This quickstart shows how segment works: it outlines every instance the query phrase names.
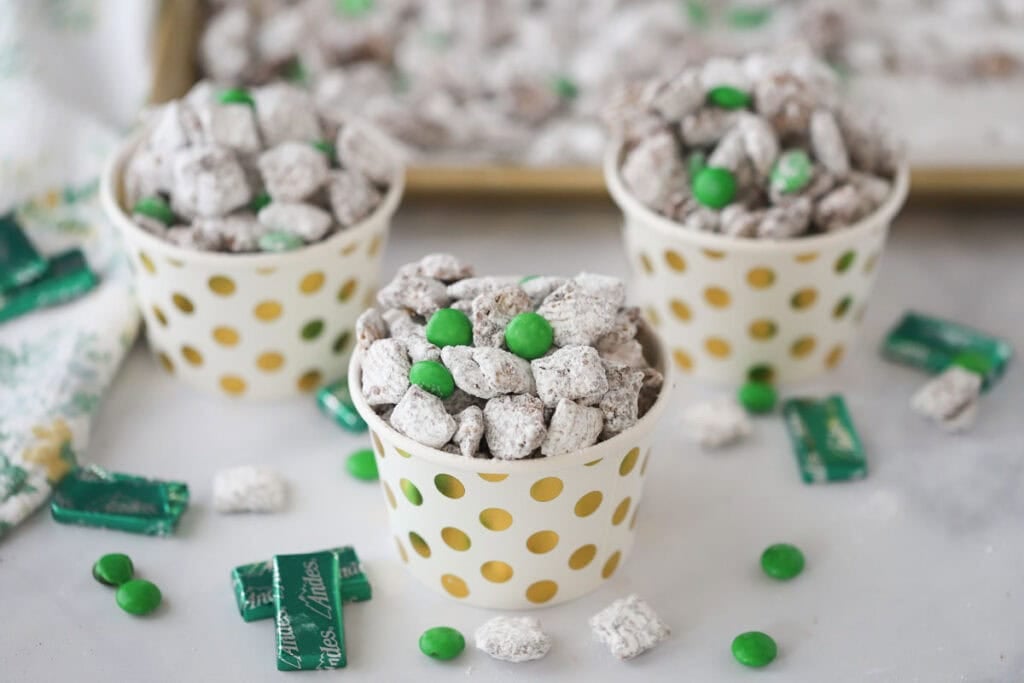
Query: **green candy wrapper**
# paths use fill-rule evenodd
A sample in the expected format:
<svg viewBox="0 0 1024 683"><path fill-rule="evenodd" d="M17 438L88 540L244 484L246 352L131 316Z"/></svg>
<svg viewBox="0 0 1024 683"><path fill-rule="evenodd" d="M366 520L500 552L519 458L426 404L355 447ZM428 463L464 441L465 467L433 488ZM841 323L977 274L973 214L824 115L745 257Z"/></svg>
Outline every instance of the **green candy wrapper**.
<svg viewBox="0 0 1024 683"><path fill-rule="evenodd" d="M809 483L858 479L866 477L867 465L862 445L842 398L836 395L822 400L799 398L787 400L783 406L783 415L804 482Z"/></svg>
<svg viewBox="0 0 1024 683"><path fill-rule="evenodd" d="M330 550L315 553L275 556L273 577L276 639L277 643L277 669L282 671L335 669L346 667L346 661L338 555Z"/></svg>
<svg viewBox="0 0 1024 683"><path fill-rule="evenodd" d="M80 249L73 249L55 256L42 276L33 281L0 294L0 323L40 308L61 304L78 297L92 289L97 283L96 275L90 270Z"/></svg>
<svg viewBox="0 0 1024 683"><path fill-rule="evenodd" d="M187 484L152 480L130 475L109 472L96 466L74 468L56 488L51 505L52 516L57 522L107 528L149 535L163 536L172 534L188 504L189 494Z"/></svg>
<svg viewBox="0 0 1024 683"><path fill-rule="evenodd" d="M241 616L248 622L274 617L273 588L273 560L247 564L237 567L232 572L232 582L236 600ZM371 586L361 568L357 554L352 547L346 546L329 550L338 556L339 574L341 579L340 594L343 603L370 601L372 594Z"/></svg>
<svg viewBox="0 0 1024 683"><path fill-rule="evenodd" d="M317 395L317 402L322 412L343 428L351 432L358 433L365 432L368 427L365 421L360 417L352 401L347 384L347 380L343 379L319 389Z"/></svg>
<svg viewBox="0 0 1024 683"><path fill-rule="evenodd" d="M881 352L887 359L912 366L934 374L940 373L960 359L970 359L965 367L982 375L983 389L987 389L1002 376L1012 355L1012 349L1007 342L961 324L910 312L886 335Z"/></svg>
<svg viewBox="0 0 1024 683"><path fill-rule="evenodd" d="M14 218L12 214L0 215L0 292L6 292L31 282L43 274L47 267L47 262L35 249Z"/></svg>

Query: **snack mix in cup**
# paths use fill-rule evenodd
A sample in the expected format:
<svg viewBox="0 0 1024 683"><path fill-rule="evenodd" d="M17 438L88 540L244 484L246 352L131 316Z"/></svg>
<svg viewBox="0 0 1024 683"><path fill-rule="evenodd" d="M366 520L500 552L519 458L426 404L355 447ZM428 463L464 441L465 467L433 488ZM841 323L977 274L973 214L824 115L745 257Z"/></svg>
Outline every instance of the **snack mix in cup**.
<svg viewBox="0 0 1024 683"><path fill-rule="evenodd" d="M527 608L566 601L590 591L612 576L630 550L654 426L664 406L664 364L660 345L635 308L626 306L624 285L618 278L584 273L571 278L476 276L473 270L448 254L433 254L400 269L396 278L378 292L378 307L365 311L357 323L357 350L348 374L353 401L371 430L380 476L399 553L415 576L434 589L471 604L497 608Z"/></svg>
<svg viewBox="0 0 1024 683"><path fill-rule="evenodd" d="M807 58L754 55L739 59L715 59L672 76L625 88L609 106L606 117L616 138L606 153L604 171L608 190L625 215L624 242L634 274L634 289L647 317L660 330L679 369L700 379L739 386L753 375L782 383L807 379L838 366L852 343L870 296L889 226L907 194L908 169L880 123L863 119L839 100L834 76L827 66Z"/></svg>
<svg viewBox="0 0 1024 683"><path fill-rule="evenodd" d="M342 125L326 121L307 92L289 84L278 83L251 89L218 89L203 81L183 98L156 109L141 134L123 144L105 171L101 196L106 212L120 233L134 271L134 287L152 350L166 371L204 390L233 397L274 398L312 392L342 377L354 343L354 321L373 296L392 216L401 199L405 179L398 150L381 132L354 119Z"/></svg>

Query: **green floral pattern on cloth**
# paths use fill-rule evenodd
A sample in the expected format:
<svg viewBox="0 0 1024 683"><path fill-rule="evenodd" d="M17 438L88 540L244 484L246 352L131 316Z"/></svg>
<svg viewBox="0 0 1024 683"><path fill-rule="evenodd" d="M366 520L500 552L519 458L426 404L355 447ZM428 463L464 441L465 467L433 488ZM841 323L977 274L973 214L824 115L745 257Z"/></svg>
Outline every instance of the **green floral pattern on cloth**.
<svg viewBox="0 0 1024 683"><path fill-rule="evenodd" d="M101 284L86 296L67 305L30 314L0 326L0 537L45 503L55 485L76 463L75 454L85 451L91 421L121 361L135 339L140 319L131 293L129 272L114 236L99 207L95 182L83 187L51 191L21 206L15 215L36 247L46 255L76 246L84 250L92 268L100 275Z"/></svg>

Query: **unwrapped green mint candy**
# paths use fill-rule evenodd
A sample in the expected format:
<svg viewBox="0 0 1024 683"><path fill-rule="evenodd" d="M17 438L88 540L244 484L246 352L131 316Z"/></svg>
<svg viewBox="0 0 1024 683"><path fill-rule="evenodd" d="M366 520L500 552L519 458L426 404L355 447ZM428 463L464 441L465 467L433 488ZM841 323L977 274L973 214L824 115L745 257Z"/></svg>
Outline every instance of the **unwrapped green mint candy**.
<svg viewBox="0 0 1024 683"><path fill-rule="evenodd" d="M444 626L429 628L422 634L419 640L419 647L422 653L429 657L440 660L450 660L461 654L465 648L465 640L463 635L456 629Z"/></svg>
<svg viewBox="0 0 1024 683"><path fill-rule="evenodd" d="M121 584L118 588L116 595L117 604L126 612L136 615L145 615L154 611L160 604L162 600L162 594L158 587L151 582L141 579L134 579Z"/></svg>
<svg viewBox="0 0 1024 683"><path fill-rule="evenodd" d="M118 586L130 580L134 572L132 561L127 555L120 553L111 553L103 556L94 564L92 572L95 579L101 583L113 586Z"/></svg>

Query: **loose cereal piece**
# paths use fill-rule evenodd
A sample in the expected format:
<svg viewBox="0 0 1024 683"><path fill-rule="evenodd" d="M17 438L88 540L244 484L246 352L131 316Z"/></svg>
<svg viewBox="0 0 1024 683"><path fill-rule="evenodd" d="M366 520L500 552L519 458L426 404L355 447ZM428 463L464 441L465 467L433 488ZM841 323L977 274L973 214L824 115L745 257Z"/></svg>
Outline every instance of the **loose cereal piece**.
<svg viewBox="0 0 1024 683"><path fill-rule="evenodd" d="M213 488L214 507L216 511L224 513L249 512L259 512L263 513L278 512L284 508L286 493L284 480L277 472L270 468L261 466L242 466L218 471L214 477Z"/></svg>
<svg viewBox="0 0 1024 683"><path fill-rule="evenodd" d="M525 394L509 396L499 396L488 401L483 411L485 423L485 437L489 450L493 457L508 460L520 459L531 455L543 442L546 435L544 405L538 398Z"/></svg>
<svg viewBox="0 0 1024 683"><path fill-rule="evenodd" d="M850 170L850 162L839 127L834 116L827 110L819 109L813 113L810 123L810 139L812 151L817 159L831 175L840 179L845 178Z"/></svg>
<svg viewBox="0 0 1024 683"><path fill-rule="evenodd" d="M542 302L549 294L563 285L567 281L566 278L555 276L538 276L527 278L521 281L519 285L522 290L530 297L533 309L539 306Z"/></svg>
<svg viewBox="0 0 1024 683"><path fill-rule="evenodd" d="M831 232L849 227L865 216L870 210L870 206L852 184L844 184L825 195L816 206L814 212L814 222L818 227L827 232Z"/></svg>
<svg viewBox="0 0 1024 683"><path fill-rule="evenodd" d="M644 377L643 372L621 364L605 361L605 368L608 386L608 390L602 398L598 406L604 415L604 425L601 436L606 439L616 435L633 426L638 418L638 400Z"/></svg>
<svg viewBox="0 0 1024 683"><path fill-rule="evenodd" d="M186 147L191 143L199 143L205 141L201 129L202 127L194 110L189 104L183 101L171 101L159 108L153 115L151 120L155 122L146 142L152 150L162 155L169 154Z"/></svg>
<svg viewBox="0 0 1024 683"><path fill-rule="evenodd" d="M303 239L307 244L319 241L331 231L332 221L330 214L316 206L304 203L272 202L260 210L257 216L259 222L269 230L277 230L295 235Z"/></svg>
<svg viewBox="0 0 1024 683"><path fill-rule="evenodd" d="M482 407L486 404L486 400L472 395L464 391L457 386L451 396L443 400L446 410L449 414L456 415L471 406Z"/></svg>
<svg viewBox="0 0 1024 683"><path fill-rule="evenodd" d="M260 138L252 108L245 104L222 104L218 102L206 102L192 108L200 126L203 142L219 145L243 153L254 153L260 150Z"/></svg>
<svg viewBox="0 0 1024 683"><path fill-rule="evenodd" d="M638 331L638 322L641 318L640 310L636 306L619 309L612 328L598 340L595 346L600 351L613 349L634 340Z"/></svg>
<svg viewBox="0 0 1024 683"><path fill-rule="evenodd" d="M357 348L364 351L369 348L372 343L388 336L388 327L384 319L376 308L368 308L358 317L355 326Z"/></svg>
<svg viewBox="0 0 1024 683"><path fill-rule="evenodd" d="M197 236L197 232L190 226L177 225L167 229L162 236L171 244L187 249L191 249L199 251L214 251L218 248L216 244L207 243Z"/></svg>
<svg viewBox="0 0 1024 683"><path fill-rule="evenodd" d="M259 25L255 42L260 58L272 63L282 63L295 56L312 28L307 20L309 13L307 8L297 6L289 8L281 8Z"/></svg>
<svg viewBox="0 0 1024 683"><path fill-rule="evenodd" d="M622 181L638 200L649 207L656 208L662 204L674 193L688 186L686 174L675 139L667 131L642 139L626 156L621 168Z"/></svg>
<svg viewBox="0 0 1024 683"><path fill-rule="evenodd" d="M499 348L504 345L504 331L510 320L520 313L531 311L533 307L530 297L518 286L507 286L500 289L478 295L473 301L471 319L473 327L473 342L476 347L494 347Z"/></svg>
<svg viewBox="0 0 1024 683"><path fill-rule="evenodd" d="M407 310L400 308L386 309L381 315L387 324L390 335L397 338L416 337L425 338L425 326L414 321Z"/></svg>
<svg viewBox="0 0 1024 683"><path fill-rule="evenodd" d="M696 404L683 411L683 426L689 438L706 448L717 448L732 443L748 436L752 430L751 422L745 410L729 396Z"/></svg>
<svg viewBox="0 0 1024 683"><path fill-rule="evenodd" d="M621 660L631 659L649 650L667 638L671 633L670 629L657 615L647 603L634 594L618 600L591 618L589 623L595 638L607 646L612 655Z"/></svg>
<svg viewBox="0 0 1024 683"><path fill-rule="evenodd" d="M357 172L348 170L329 171L327 183L329 201L334 215L342 226L349 227L359 222L371 214L380 203L382 195L363 175Z"/></svg>
<svg viewBox="0 0 1024 683"><path fill-rule="evenodd" d="M452 374L456 386L472 396L488 399L504 394L533 392L534 388L529 362L506 351L492 347L447 346L441 349L441 359Z"/></svg>
<svg viewBox="0 0 1024 683"><path fill-rule="evenodd" d="M706 90L701 82L700 74L695 70L687 70L672 78L656 80L648 84L644 89L642 98L650 109L656 112L666 121L679 121L684 117L697 111L704 104Z"/></svg>
<svg viewBox="0 0 1024 683"><path fill-rule="evenodd" d="M617 303L602 297L594 295L575 282L568 282L547 297L536 312L545 318L553 328L555 344L559 346L584 345L593 345L602 336L610 331L614 325L618 309Z"/></svg>
<svg viewBox="0 0 1024 683"><path fill-rule="evenodd" d="M375 341L369 346L362 361L362 390L369 405L374 406L397 403L405 394L409 386L408 376L411 364L404 345L399 339L387 338Z"/></svg>
<svg viewBox="0 0 1024 683"><path fill-rule="evenodd" d="M749 210L741 204L735 203L723 208L719 215L720 219L719 228L721 233L734 237L755 237L766 212L762 210Z"/></svg>
<svg viewBox="0 0 1024 683"><path fill-rule="evenodd" d="M487 276L483 277L469 277L448 285L447 294L452 300L474 299L479 295L499 289L506 286L518 284L518 278L509 276Z"/></svg>
<svg viewBox="0 0 1024 683"><path fill-rule="evenodd" d="M644 368L646 364L641 343L635 339L631 339L616 346L602 348L599 343L598 349L600 355L603 360L620 364L633 368Z"/></svg>
<svg viewBox="0 0 1024 683"><path fill-rule="evenodd" d="M300 88L286 83L276 83L252 90L258 123L265 144L270 148L288 141L308 143L322 138L322 133L313 102L309 94Z"/></svg>
<svg viewBox="0 0 1024 683"><path fill-rule="evenodd" d="M806 197L800 197L791 203L766 210L758 227L757 234L758 238L775 239L783 239L796 237L806 232L810 224L812 208L812 201Z"/></svg>
<svg viewBox="0 0 1024 683"><path fill-rule="evenodd" d="M791 73L778 73L760 80L754 85L755 110L768 121L780 137L803 134L808 130L811 117L816 106L816 102L813 91L804 80Z"/></svg>
<svg viewBox="0 0 1024 683"><path fill-rule="evenodd" d="M448 305L449 301L445 285L435 279L417 276L398 277L379 291L377 295L378 304L386 308L404 308L412 311L418 315L429 318L435 311Z"/></svg>
<svg viewBox="0 0 1024 683"><path fill-rule="evenodd" d="M900 155L896 145L891 141L889 131L884 128L878 119L867 116L861 112L846 107L838 113L837 120L854 168L863 172L889 177L894 175L899 164Z"/></svg>
<svg viewBox="0 0 1024 683"><path fill-rule="evenodd" d="M133 205L140 199L147 196L152 196L162 193L169 194L173 186L173 167L171 162L173 158L158 154L147 145L143 144L130 158L125 168L124 178L125 200L128 205Z"/></svg>
<svg viewBox="0 0 1024 683"><path fill-rule="evenodd" d="M750 89L750 82L742 63L736 59L720 57L712 57L701 66L700 75L700 80L706 92L718 86L728 86L739 90L746 91Z"/></svg>
<svg viewBox="0 0 1024 683"><path fill-rule="evenodd" d="M405 344L411 361L414 363L427 360L440 361L440 349L436 346L428 341L424 337L416 336L406 336L401 339Z"/></svg>
<svg viewBox="0 0 1024 683"><path fill-rule="evenodd" d="M455 415L457 427L451 442L456 445L460 454L466 457L475 457L479 450L479 446L485 430L483 410L475 405L471 405Z"/></svg>
<svg viewBox="0 0 1024 683"><path fill-rule="evenodd" d="M745 153L760 178L767 178L780 153L780 148L777 136L769 123L762 117L746 112L742 112L739 117L737 127L740 132Z"/></svg>
<svg viewBox="0 0 1024 683"><path fill-rule="evenodd" d="M601 435L605 415L600 408L583 406L565 398L558 401L550 420L547 435L541 447L541 453L546 456L553 456L573 452L593 445Z"/></svg>
<svg viewBox="0 0 1024 683"><path fill-rule="evenodd" d="M266 231L265 227L258 222L256 216L248 211L244 211L231 214L222 218L198 218L192 223L198 240L218 250L222 250L234 253L244 253L258 250L258 240Z"/></svg>
<svg viewBox="0 0 1024 683"><path fill-rule="evenodd" d="M551 648L551 638L542 629L539 620L533 617L515 617L499 616L491 619L476 630L475 635L476 647L495 659L516 663L535 660L544 657Z"/></svg>
<svg viewBox="0 0 1024 683"><path fill-rule="evenodd" d="M704 147L716 144L729 130L733 128L739 116L739 112L735 111L716 108L705 108L683 118L679 127L681 137L687 147Z"/></svg>
<svg viewBox="0 0 1024 683"><path fill-rule="evenodd" d="M589 294L606 299L618 309L624 305L626 297L624 282L619 278L611 276L582 272L573 277L573 281Z"/></svg>
<svg viewBox="0 0 1024 683"><path fill-rule="evenodd" d="M457 428L455 419L446 412L440 398L414 385L409 387L396 406L390 417L390 424L399 432L431 448L440 448L450 441Z"/></svg>
<svg viewBox="0 0 1024 683"><path fill-rule="evenodd" d="M357 124L351 124L343 127L337 137L336 148L342 166L360 172L378 185L386 185L390 183L394 172L394 166L391 158L383 148L370 137L368 133Z"/></svg>
<svg viewBox="0 0 1024 683"><path fill-rule="evenodd" d="M604 367L597 350L588 346L566 346L547 356L533 360L531 364L538 395L548 407L554 407L562 398L576 401L584 405L596 405L608 390L608 382Z"/></svg>
<svg viewBox="0 0 1024 683"><path fill-rule="evenodd" d="M420 276L435 279L447 284L473 276L474 270L471 265L463 264L455 255L444 253L427 254L417 262L402 266L398 271L398 276Z"/></svg>
<svg viewBox="0 0 1024 683"><path fill-rule="evenodd" d="M268 193L275 202L301 202L316 192L327 181L328 165L325 155L308 143L285 142L263 152L258 159L258 166Z"/></svg>
<svg viewBox="0 0 1024 683"><path fill-rule="evenodd" d="M172 207L177 215L189 218L200 216L207 217L223 216L247 203L251 198L251 192L242 167L228 149L217 145L201 145L180 150L174 155L173 164L174 193Z"/></svg>
<svg viewBox="0 0 1024 683"><path fill-rule="evenodd" d="M951 431L959 431L969 428L972 424L978 398L981 392L982 380L980 375L957 366L952 366L932 379L913 395L911 402L912 409L919 414L931 420L938 422Z"/></svg>
<svg viewBox="0 0 1024 683"><path fill-rule="evenodd" d="M881 177L855 171L851 171L848 178L849 183L855 187L860 195L870 206L872 211L881 205L888 197L892 188L892 184L887 180Z"/></svg>
<svg viewBox="0 0 1024 683"><path fill-rule="evenodd" d="M200 58L205 72L215 80L225 82L234 82L241 79L246 69L252 62L252 56L248 44L249 38L254 31L253 20L248 7L239 4L227 7L211 16L202 33L199 46Z"/></svg>
<svg viewBox="0 0 1024 683"><path fill-rule="evenodd" d="M747 155L742 132L738 125L724 135L706 161L709 166L728 169L734 173L746 159Z"/></svg>
<svg viewBox="0 0 1024 683"><path fill-rule="evenodd" d="M682 221L684 228L690 230L697 232L718 232L720 224L720 212L716 210L703 206L696 206L686 213Z"/></svg>

